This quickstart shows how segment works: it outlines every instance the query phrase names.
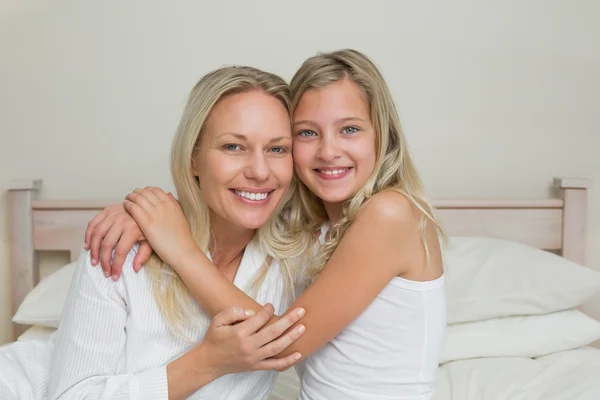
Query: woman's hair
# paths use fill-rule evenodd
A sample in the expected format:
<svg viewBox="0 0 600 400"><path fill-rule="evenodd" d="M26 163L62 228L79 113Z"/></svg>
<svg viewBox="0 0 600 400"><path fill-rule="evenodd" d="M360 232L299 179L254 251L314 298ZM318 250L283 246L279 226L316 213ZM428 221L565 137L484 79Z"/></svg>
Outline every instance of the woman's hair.
<svg viewBox="0 0 600 400"><path fill-rule="evenodd" d="M326 87L336 82L347 79L355 83L361 90L370 107L370 116L376 137L376 162L374 170L362 189L344 204L343 218L331 226L324 244L308 269L306 274L313 280L320 272L333 253L348 226L352 223L361 209L374 194L386 190L394 190L404 195L421 213L419 229L429 263L430 254L426 238L426 225L432 222L439 234L443 235L440 224L434 215L434 211L410 154L406 139L402 131L397 110L389 89L383 77L373 62L359 51L346 49L323 54L319 54L306 60L294 76L290 84L292 95L292 114L306 90ZM313 232L328 220L322 201L301 182L297 182L298 199L293 199L293 208L299 208L302 214L298 219L306 224L306 229Z"/></svg>
<svg viewBox="0 0 600 400"><path fill-rule="evenodd" d="M250 67L242 66L231 66L218 69L207 74L199 80L190 93L172 145L171 162L171 171L179 202L190 226L191 232L198 246L207 253L211 240L210 212L202 197L202 190L194 174L192 160L198 152L204 127L215 105L225 97L235 94L254 91L260 91L277 98L289 113L291 105L289 86L279 76ZM155 284L155 298L170 328L182 335L181 327L196 316L195 304L181 278L172 268L165 263L154 253L147 264L147 269L151 275ZM290 297L295 273L291 269L291 263L286 262L287 258L301 251L302 240L294 240L291 244L285 234L280 233L286 222L282 218L289 213L281 212L293 194L288 191L277 213L272 216L266 225L258 229L256 241L266 256L266 260L255 283L260 284L266 275L273 259L281 260L281 270L285 280L285 289Z"/></svg>

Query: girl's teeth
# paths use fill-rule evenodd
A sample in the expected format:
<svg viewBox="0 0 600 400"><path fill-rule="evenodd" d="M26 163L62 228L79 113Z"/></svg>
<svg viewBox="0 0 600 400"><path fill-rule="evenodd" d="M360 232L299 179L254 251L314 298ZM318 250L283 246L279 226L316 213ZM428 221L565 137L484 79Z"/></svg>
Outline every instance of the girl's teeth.
<svg viewBox="0 0 600 400"><path fill-rule="evenodd" d="M258 201L266 199L268 195L268 193L259 193L247 192L235 190L235 193L239 196L246 198L252 201Z"/></svg>
<svg viewBox="0 0 600 400"><path fill-rule="evenodd" d="M320 172L324 173L328 175L337 175L339 174L347 171L347 169L341 169L337 170L330 170L322 171Z"/></svg>

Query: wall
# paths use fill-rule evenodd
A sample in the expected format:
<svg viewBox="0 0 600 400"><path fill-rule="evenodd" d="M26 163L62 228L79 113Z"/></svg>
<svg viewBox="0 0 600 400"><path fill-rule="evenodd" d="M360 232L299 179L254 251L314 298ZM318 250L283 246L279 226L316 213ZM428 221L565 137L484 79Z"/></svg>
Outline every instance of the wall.
<svg viewBox="0 0 600 400"><path fill-rule="evenodd" d="M445 2L365 1L353 0L289 2L271 0L258 2L140 1L0 1L0 179L43 178L43 198L122 198L130 189L151 184L171 188L168 166L168 149L188 91L202 74L224 64L248 64L278 72L288 80L304 59L318 51L350 46L366 52L378 63L392 88L411 147L428 188L434 198L495 198L518 199L546 197L553 176L584 176L597 181L590 198L588 257L590 266L600 269L600 208L598 185L600 181L600 140L597 126L600 86L599 16L600 3L593 1L503 1L487 7L476 1ZM8 277L6 194L0 191L0 344L10 339L10 303ZM600 297L585 309L600 318ZM44 264L60 265L63 256L44 257Z"/></svg>

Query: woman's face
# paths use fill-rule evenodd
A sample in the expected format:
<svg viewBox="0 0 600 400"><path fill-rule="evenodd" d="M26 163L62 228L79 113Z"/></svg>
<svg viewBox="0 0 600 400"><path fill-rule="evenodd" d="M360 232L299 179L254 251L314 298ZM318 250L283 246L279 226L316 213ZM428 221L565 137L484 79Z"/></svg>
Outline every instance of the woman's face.
<svg viewBox="0 0 600 400"><path fill-rule="evenodd" d="M228 96L220 100L211 111L200 139L200 147L193 160L194 172L198 178L203 198L212 212L212 217L248 229L256 229L264 225L273 214L289 188L293 176L292 141L289 113L278 99L261 91L253 91Z"/></svg>
<svg viewBox="0 0 600 400"><path fill-rule="evenodd" d="M374 170L376 159L375 132L371 122L369 105L358 85L349 79L344 79L323 88L307 90L301 97L294 113L294 144L293 151L295 168L298 176L307 187L328 205L337 205L353 197L364 185Z"/></svg>

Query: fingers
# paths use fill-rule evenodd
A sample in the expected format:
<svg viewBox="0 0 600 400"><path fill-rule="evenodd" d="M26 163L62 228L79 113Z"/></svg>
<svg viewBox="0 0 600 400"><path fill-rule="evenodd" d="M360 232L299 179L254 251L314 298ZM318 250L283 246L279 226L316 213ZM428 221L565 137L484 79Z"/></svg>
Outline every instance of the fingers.
<svg viewBox="0 0 600 400"><path fill-rule="evenodd" d="M100 262L105 276L110 276L113 272L111 266L111 262L113 250L114 249L123 233L123 228L117 224L113 224L112 226L102 241L100 248Z"/></svg>
<svg viewBox="0 0 600 400"><path fill-rule="evenodd" d="M149 259L153 251L148 241L144 240L144 241L140 242L140 246L136 255L134 259L134 271L139 272L142 267Z"/></svg>
<svg viewBox="0 0 600 400"><path fill-rule="evenodd" d="M272 304L268 303L257 313L250 318L239 325L240 334L244 336L249 336L254 334L259 331L262 327L266 325L274 314L274 308Z"/></svg>
<svg viewBox="0 0 600 400"><path fill-rule="evenodd" d="M108 214L105 209L101 212L90 221L87 226L85 234L85 239L84 241L85 245L85 249L88 250L90 249L90 246L92 234L97 226L106 218Z"/></svg>
<svg viewBox="0 0 600 400"><path fill-rule="evenodd" d="M170 199L167 193L165 193L162 189L155 187L146 187L145 189L151 192L156 198L162 202L167 201L171 200Z"/></svg>
<svg viewBox="0 0 600 400"><path fill-rule="evenodd" d="M285 357L279 359L275 358L267 359L260 362L255 365L255 370L276 370L282 372L293 366L301 357L299 351Z"/></svg>
<svg viewBox="0 0 600 400"><path fill-rule="evenodd" d="M278 338L291 327L295 324L304 316L305 312L303 308L298 308L288 313L276 322L262 329L253 336L256 341L255 345L259 347L263 346Z"/></svg>
<svg viewBox="0 0 600 400"><path fill-rule="evenodd" d="M143 211L147 213L152 211L155 207L153 203L149 201L147 197L143 195L138 192L134 192L132 193L131 193L126 196L126 200L130 201L134 203L140 207ZM136 191L138 191L141 189L136 189Z"/></svg>
<svg viewBox="0 0 600 400"><path fill-rule="evenodd" d="M143 197L146 200L153 206L158 206L161 202L160 198L158 197L154 191L147 187L148 188L142 189L135 189L133 193Z"/></svg>
<svg viewBox="0 0 600 400"><path fill-rule="evenodd" d="M113 225L112 219L107 216L96 226L92 233L90 241L90 245L91 261L92 265L97 265L99 258L100 247L103 240Z"/></svg>
<svg viewBox="0 0 600 400"><path fill-rule="evenodd" d="M247 311L239 307L231 307L222 311L214 316L211 322L212 325L216 327L220 327L232 325L237 322L246 320L248 318L252 315L252 311L249 310Z"/></svg>
<svg viewBox="0 0 600 400"><path fill-rule="evenodd" d="M127 229L126 227L118 242L114 251L114 258L112 264L112 276L113 280L117 280L122 271L122 268L127 256L134 245L137 241L138 235L138 230Z"/></svg>
<svg viewBox="0 0 600 400"><path fill-rule="evenodd" d="M260 349L258 354L261 359L267 359L275 356L279 354L303 335L306 329L305 329L304 325L298 325L280 337L264 346Z"/></svg>
<svg viewBox="0 0 600 400"><path fill-rule="evenodd" d="M142 207L138 204L130 200L126 200L122 203L125 208L134 219L141 229L142 225L148 224L148 216ZM128 197L132 195L131 193Z"/></svg>

